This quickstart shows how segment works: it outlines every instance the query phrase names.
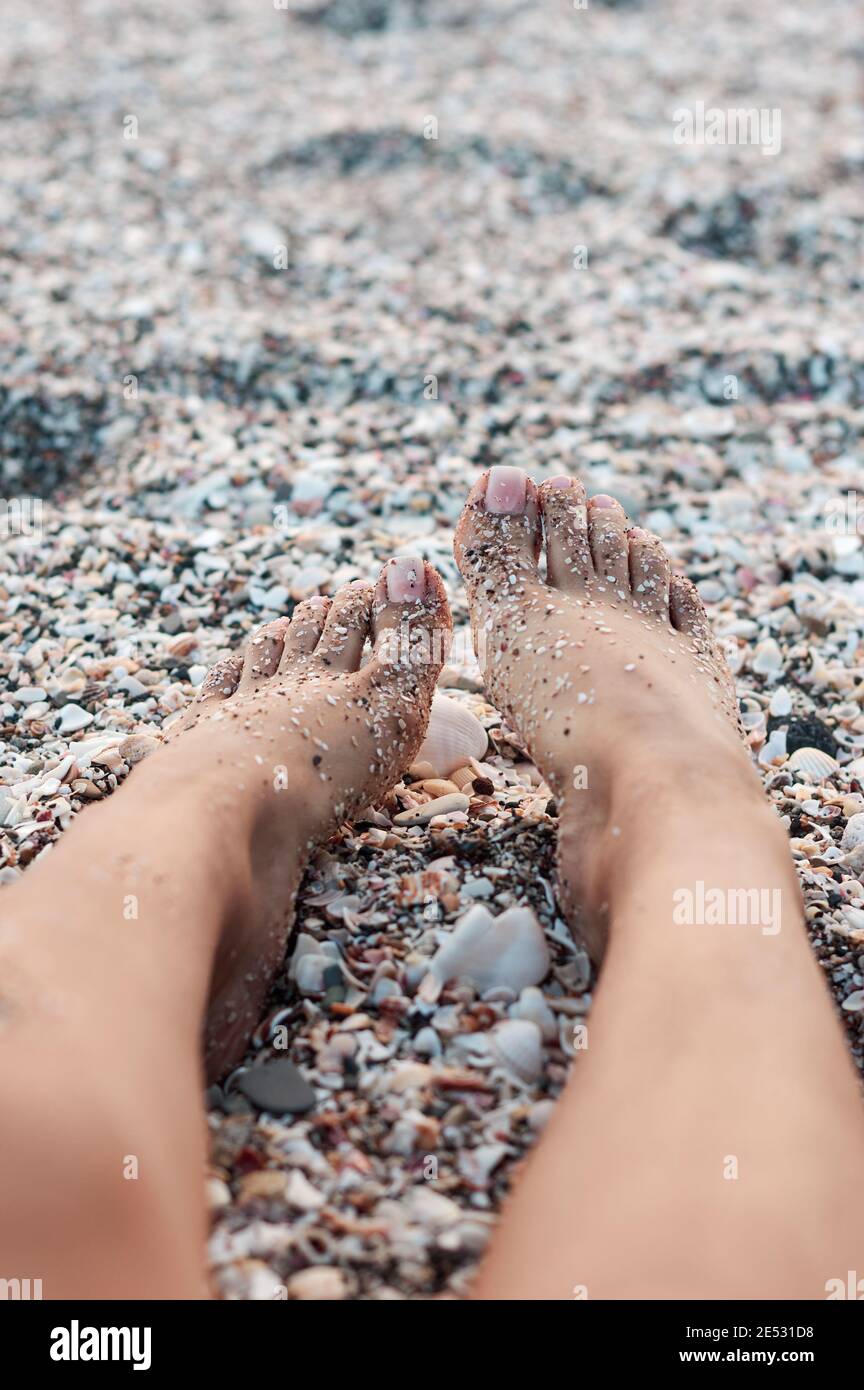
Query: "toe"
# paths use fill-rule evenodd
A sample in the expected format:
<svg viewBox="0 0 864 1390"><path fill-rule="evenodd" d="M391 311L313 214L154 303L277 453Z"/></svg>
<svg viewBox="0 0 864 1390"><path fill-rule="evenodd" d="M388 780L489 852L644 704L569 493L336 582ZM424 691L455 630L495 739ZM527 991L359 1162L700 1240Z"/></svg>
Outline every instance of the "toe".
<svg viewBox="0 0 864 1390"><path fill-rule="evenodd" d="M667 618L669 614L670 576L669 559L658 538L640 528L632 528L629 533L629 563L630 581L634 605L642 611Z"/></svg>
<svg viewBox="0 0 864 1390"><path fill-rule="evenodd" d="M359 667L366 638L369 634L373 593L373 585L367 581L360 580L344 586L338 590L334 597L319 641L315 651L315 660L332 670L345 672L356 671Z"/></svg>
<svg viewBox="0 0 864 1390"><path fill-rule="evenodd" d="M519 591L520 583L538 581L537 561L541 542L538 498L536 486L521 469L501 466L492 469L481 477L471 491L457 526L454 549L458 566L471 596L484 595L493 600Z"/></svg>
<svg viewBox="0 0 864 1390"><path fill-rule="evenodd" d="M547 562L547 582L554 587L563 590L578 589L595 577L587 527L587 507L585 489L578 479L561 476L544 482L539 489L539 500L545 534Z"/></svg>
<svg viewBox="0 0 864 1390"><path fill-rule="evenodd" d="M598 585L602 588L612 588L621 598L629 597L629 568L627 532L628 524L625 512L616 500L606 495L599 495L591 498L588 507L588 525L589 541Z"/></svg>
<svg viewBox="0 0 864 1390"><path fill-rule="evenodd" d="M221 700L230 697L237 688L243 668L243 655L233 654L218 662L208 671L196 694L196 703L212 700Z"/></svg>
<svg viewBox="0 0 864 1390"><path fill-rule="evenodd" d="M671 580L670 589L670 611L672 626L681 632L706 640L710 639L711 631L706 612L694 584L686 576L674 575Z"/></svg>
<svg viewBox="0 0 864 1390"><path fill-rule="evenodd" d="M284 673L295 662L311 655L315 650L323 631L331 600L323 595L314 595L299 603L295 609L284 642L284 648L279 665L280 672Z"/></svg>
<svg viewBox="0 0 864 1390"><path fill-rule="evenodd" d="M239 688L241 692L257 687L261 682L267 680L278 670L283 648L283 643L291 620L287 617L282 617L256 630L249 639L244 655L242 671L239 680Z"/></svg>
<svg viewBox="0 0 864 1390"><path fill-rule="evenodd" d="M443 582L435 569L422 559L398 557L389 561L382 571L374 591L372 607L373 659L382 669L390 670L401 678L412 671L431 680L433 686L449 650L452 625Z"/></svg>

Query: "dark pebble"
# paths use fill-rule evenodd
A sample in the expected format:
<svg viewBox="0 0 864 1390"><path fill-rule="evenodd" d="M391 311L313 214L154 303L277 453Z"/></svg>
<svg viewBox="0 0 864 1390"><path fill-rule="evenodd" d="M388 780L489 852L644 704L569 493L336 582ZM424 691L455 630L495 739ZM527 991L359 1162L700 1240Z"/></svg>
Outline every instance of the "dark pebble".
<svg viewBox="0 0 864 1390"><path fill-rule="evenodd" d="M258 1109L276 1114L282 1113L301 1114L313 1108L316 1102L315 1092L295 1065L288 1058L272 1058L246 1072L238 1080L237 1087Z"/></svg>
<svg viewBox="0 0 864 1390"><path fill-rule="evenodd" d="M836 757L838 744L831 730L819 718L794 718L788 723L786 746L789 755L803 747L810 747L818 749L832 757Z"/></svg>

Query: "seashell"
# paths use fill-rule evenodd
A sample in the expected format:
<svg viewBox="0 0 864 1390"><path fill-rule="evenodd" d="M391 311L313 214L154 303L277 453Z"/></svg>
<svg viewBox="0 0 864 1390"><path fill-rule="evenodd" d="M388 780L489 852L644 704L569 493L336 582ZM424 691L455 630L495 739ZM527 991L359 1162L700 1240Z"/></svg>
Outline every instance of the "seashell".
<svg viewBox="0 0 864 1390"><path fill-rule="evenodd" d="M463 1149L458 1160L459 1171L467 1179L469 1186L479 1190L487 1189L492 1174L504 1159L515 1151L512 1146L499 1142L493 1142L479 1145L471 1149Z"/></svg>
<svg viewBox="0 0 864 1390"><path fill-rule="evenodd" d="M785 729L774 729L757 756L761 766L771 766L778 760L785 759L787 752L787 733Z"/></svg>
<svg viewBox="0 0 864 1390"><path fill-rule="evenodd" d="M822 781L839 770L839 764L836 759L819 749L808 747L802 747L793 752L785 765L790 771L802 774L814 781Z"/></svg>
<svg viewBox="0 0 864 1390"><path fill-rule="evenodd" d="M419 1030L413 1041L413 1049L416 1055L429 1058L440 1056L442 1052L441 1042L433 1027L428 1026Z"/></svg>
<svg viewBox="0 0 864 1390"><path fill-rule="evenodd" d="M84 778L74 779L71 785L71 789L74 794L85 799L98 799L102 797L103 793L101 789L89 779Z"/></svg>
<svg viewBox="0 0 864 1390"><path fill-rule="evenodd" d="M855 849L864 844L864 812L860 812L849 819L845 828L841 843L842 849L849 851Z"/></svg>
<svg viewBox="0 0 864 1390"><path fill-rule="evenodd" d="M154 751L158 746L157 740L146 734L134 734L123 740L118 749L119 756L131 766L141 761Z"/></svg>
<svg viewBox="0 0 864 1390"><path fill-rule="evenodd" d="M769 714L775 717L782 717L790 714L792 709L792 701L790 693L786 687L780 686L774 692L771 698L769 706Z"/></svg>
<svg viewBox="0 0 864 1390"><path fill-rule="evenodd" d="M242 1206L260 1199L284 1199L287 1182L285 1173L272 1169L264 1169L244 1175L240 1180L238 1191L238 1204Z"/></svg>
<svg viewBox="0 0 864 1390"><path fill-rule="evenodd" d="M533 911L527 907L512 907L495 918L484 905L477 904L461 917L448 940L440 948L430 963L430 975L440 986L452 979L464 978L469 980L481 991L500 986L521 990L542 980L550 968L550 955L543 931Z"/></svg>
<svg viewBox="0 0 864 1390"><path fill-rule="evenodd" d="M293 1300L312 1301L341 1301L346 1298L348 1292L343 1272L335 1266L319 1266L308 1267L291 1276L286 1285L288 1297Z"/></svg>
<svg viewBox="0 0 864 1390"><path fill-rule="evenodd" d="M410 765L407 771L415 783L436 777L436 771L432 764L428 762L418 760Z"/></svg>
<svg viewBox="0 0 864 1390"><path fill-rule="evenodd" d="M437 776L446 778L458 768L465 766L471 757L481 759L486 753L488 741L484 727L472 712L459 702L437 692L433 697L429 723L424 740L414 762L427 762L433 767Z"/></svg>
<svg viewBox="0 0 864 1390"><path fill-rule="evenodd" d="M116 748L107 748L99 753L94 753L90 760L93 764L110 772L120 772L124 770L124 760L120 757L118 749Z"/></svg>
<svg viewBox="0 0 864 1390"><path fill-rule="evenodd" d="M535 1022L523 1019L509 1019L495 1026L490 1035L490 1048L508 1071L527 1084L537 1081L543 1072L543 1051L541 1031Z"/></svg>
<svg viewBox="0 0 864 1390"><path fill-rule="evenodd" d="M780 647L774 638L769 637L758 643L754 650L751 665L751 669L756 673L768 676L775 676L783 670L783 657Z"/></svg>
<svg viewBox="0 0 864 1390"><path fill-rule="evenodd" d="M447 779L439 778L430 778L413 784L412 790L420 791L433 798L438 798L454 794L458 794L461 790L457 785Z"/></svg>
<svg viewBox="0 0 864 1390"><path fill-rule="evenodd" d="M557 1038L558 1030L556 1016L547 1003L542 991L534 985L523 989L517 1002L511 1005L508 1011L509 1017L528 1020L534 1023L538 1026L545 1041L550 1042Z"/></svg>
<svg viewBox="0 0 864 1390"><path fill-rule="evenodd" d="M324 986L324 971L334 965L342 965L338 948L334 942L320 942L309 934L301 932L298 936L289 969L289 978L293 979L302 994L311 994L323 992Z"/></svg>
<svg viewBox="0 0 864 1390"><path fill-rule="evenodd" d="M397 902L399 906L410 906L441 899L445 895L455 892L458 888L458 880L455 875L443 868L418 871L400 877L397 887Z"/></svg>
<svg viewBox="0 0 864 1390"><path fill-rule="evenodd" d="M284 1183L284 1195L290 1205L301 1211L314 1211L325 1205L325 1199L322 1193L317 1189L313 1185L299 1169L294 1169L290 1175Z"/></svg>
<svg viewBox="0 0 864 1390"><path fill-rule="evenodd" d="M414 808L402 812L393 817L395 825L414 826L425 824L435 817L457 811L466 811L470 804L469 798L461 793L451 793Z"/></svg>
<svg viewBox="0 0 864 1390"><path fill-rule="evenodd" d="M324 955L310 952L303 955L292 971L294 980L300 993L305 995L321 993L324 989L324 979L327 969L337 964L333 959Z"/></svg>
<svg viewBox="0 0 864 1390"><path fill-rule="evenodd" d="M467 791L475 779L477 775L473 768L466 766L458 769L451 774L451 779L459 791Z"/></svg>

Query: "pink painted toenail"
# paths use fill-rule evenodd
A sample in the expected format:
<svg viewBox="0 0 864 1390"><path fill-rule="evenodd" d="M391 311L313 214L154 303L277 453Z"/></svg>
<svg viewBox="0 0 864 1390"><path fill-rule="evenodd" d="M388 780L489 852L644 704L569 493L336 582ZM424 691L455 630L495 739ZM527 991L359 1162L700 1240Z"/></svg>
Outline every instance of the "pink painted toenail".
<svg viewBox="0 0 864 1390"><path fill-rule="evenodd" d="M564 475L560 475L552 478L549 482L549 488L562 489L572 487L572 479L569 477Z"/></svg>
<svg viewBox="0 0 864 1390"><path fill-rule="evenodd" d="M405 602L412 599L423 599L426 589L425 566L423 560L409 557L397 557L390 562L386 571L387 590L390 601L397 603Z"/></svg>
<svg viewBox="0 0 864 1390"><path fill-rule="evenodd" d="M526 498L527 476L521 469L509 466L496 466L491 469L487 483L485 499L486 511L495 514L520 514L524 511Z"/></svg>
<svg viewBox="0 0 864 1390"><path fill-rule="evenodd" d="M601 508L610 508L618 505L615 499L608 495L603 494L599 494L590 498L590 505Z"/></svg>

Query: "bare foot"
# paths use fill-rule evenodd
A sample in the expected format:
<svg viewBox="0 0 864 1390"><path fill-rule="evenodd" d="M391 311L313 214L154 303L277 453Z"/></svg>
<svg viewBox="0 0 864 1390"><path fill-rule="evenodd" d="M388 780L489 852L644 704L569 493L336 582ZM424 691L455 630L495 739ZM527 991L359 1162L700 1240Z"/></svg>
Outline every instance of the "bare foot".
<svg viewBox="0 0 864 1390"><path fill-rule="evenodd" d="M556 796L560 817L558 867L562 894L570 916L596 961L605 949L611 863L628 852L620 836L634 829L633 805L651 818L685 796L687 784L709 776L719 787L727 777L748 796L760 795L740 735L733 683L692 582L670 572L670 560L657 538L629 525L621 505L609 496L587 497L580 481L562 476L537 487L519 468L495 467L474 485L457 527L455 556L468 590L475 646L491 697L522 738ZM537 566L545 533L547 573L544 580Z"/></svg>
<svg viewBox="0 0 864 1390"><path fill-rule="evenodd" d="M450 615L440 575L422 560L398 558L387 563L376 585L361 580L340 589L332 600L318 595L299 604L291 618L278 619L254 633L242 655L228 658L209 672L197 697L167 732L170 746L146 764L151 777L184 757L214 762L234 775L222 780L230 799L254 802L248 900L239 904L225 927L214 968L207 1032L208 1072L217 1075L238 1058L258 1017L273 975L284 954L294 897L308 852L343 820L384 795L411 761L425 734L433 691L450 633ZM374 643L372 658L360 668L366 637Z"/></svg>

